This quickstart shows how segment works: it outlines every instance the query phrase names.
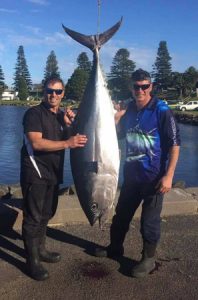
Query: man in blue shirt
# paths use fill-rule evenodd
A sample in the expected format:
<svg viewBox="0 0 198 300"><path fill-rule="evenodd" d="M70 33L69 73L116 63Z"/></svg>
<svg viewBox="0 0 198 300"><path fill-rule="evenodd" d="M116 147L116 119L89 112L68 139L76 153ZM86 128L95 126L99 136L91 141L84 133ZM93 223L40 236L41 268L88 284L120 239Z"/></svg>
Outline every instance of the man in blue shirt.
<svg viewBox="0 0 198 300"><path fill-rule="evenodd" d="M155 253L160 237L160 214L162 209L163 195L171 189L174 173L178 159L179 153L180 140L178 128L173 115L169 108L163 101L151 96L152 86L150 74L142 69L138 69L132 75L133 84L132 89L133 96L135 100L129 104L127 110L122 109L118 106L118 110L115 116L115 120L118 127L118 135L126 137L126 158L124 166L124 181L121 190L116 209L116 213L113 219L110 231L110 235L111 241L109 246L104 249L101 248L95 249L95 256L117 257L122 256L124 252L123 243L131 221L138 207L143 199L141 219L141 232L143 243L142 259L132 270L132 277L143 277L150 273L155 267Z"/></svg>

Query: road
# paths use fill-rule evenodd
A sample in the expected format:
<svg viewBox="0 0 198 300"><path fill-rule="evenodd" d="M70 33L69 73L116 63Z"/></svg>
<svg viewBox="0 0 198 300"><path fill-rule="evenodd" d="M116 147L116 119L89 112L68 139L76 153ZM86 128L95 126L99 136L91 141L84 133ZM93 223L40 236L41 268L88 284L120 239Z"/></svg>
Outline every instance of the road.
<svg viewBox="0 0 198 300"><path fill-rule="evenodd" d="M131 278L130 273L132 266L140 259L141 245L141 239L139 231L139 220L133 221L125 241L125 254L123 258L118 261L106 258L96 258L91 255L91 249L96 245L107 245L109 240L109 224L106 225L103 231L100 231L97 225L93 227L85 224L73 225L66 225L63 227L49 228L47 243L49 249L60 251L62 255L62 261L56 264L44 264L50 273L50 278L44 282L37 282L28 277L25 272L23 244L21 238L20 233L15 231L5 232L0 235L0 300L29 300L33 299L40 300L60 300L64 299L69 300L114 300L118 299L129 300L158 300L187 299L189 300L198 299L198 219L196 214L189 216L181 216L169 217L162 219L162 231L161 242L158 248L156 263L156 270L146 278L142 279L137 279Z"/></svg>

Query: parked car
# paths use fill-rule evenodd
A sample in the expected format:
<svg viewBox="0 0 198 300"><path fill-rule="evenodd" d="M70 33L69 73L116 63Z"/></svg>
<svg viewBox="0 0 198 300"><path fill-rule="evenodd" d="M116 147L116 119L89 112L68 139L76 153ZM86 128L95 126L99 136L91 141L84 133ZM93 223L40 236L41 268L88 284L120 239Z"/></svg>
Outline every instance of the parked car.
<svg viewBox="0 0 198 300"><path fill-rule="evenodd" d="M191 110L196 110L198 107L198 101L191 101L186 104L183 104L178 106L178 109L182 111Z"/></svg>

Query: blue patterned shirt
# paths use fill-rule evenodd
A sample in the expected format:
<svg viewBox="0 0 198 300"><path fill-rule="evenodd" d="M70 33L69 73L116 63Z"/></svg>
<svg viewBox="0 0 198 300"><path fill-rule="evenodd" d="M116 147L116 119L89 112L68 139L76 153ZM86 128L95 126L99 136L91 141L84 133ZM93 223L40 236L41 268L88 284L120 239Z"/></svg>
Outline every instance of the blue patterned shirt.
<svg viewBox="0 0 198 300"><path fill-rule="evenodd" d="M120 123L121 134L126 136L126 158L124 168L124 176L125 182L151 182L158 179L164 175L166 168L166 164L170 147L177 145L180 145L180 141L179 130L171 110L163 101L153 97L146 106L138 112L135 101L130 102L126 112Z"/></svg>

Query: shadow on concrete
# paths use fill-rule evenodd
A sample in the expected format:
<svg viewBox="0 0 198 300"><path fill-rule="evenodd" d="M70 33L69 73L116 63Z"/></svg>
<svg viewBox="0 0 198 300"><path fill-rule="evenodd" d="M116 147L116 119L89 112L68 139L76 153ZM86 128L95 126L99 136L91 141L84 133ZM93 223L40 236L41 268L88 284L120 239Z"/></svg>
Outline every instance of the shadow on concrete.
<svg viewBox="0 0 198 300"><path fill-rule="evenodd" d="M17 219L19 213L17 210L21 209L22 203L21 199L16 199L12 198L11 194L7 192L7 194L1 197L0 202L0 259L14 266L19 269L22 273L26 273L25 270L25 263L16 257L19 256L23 259L25 258L25 253L24 249L16 245L12 240L22 240L21 235L13 229L13 227Z"/></svg>
<svg viewBox="0 0 198 300"><path fill-rule="evenodd" d="M27 274L26 270L25 266L26 267L25 263L11 255L4 251L0 249L0 259L1 259L14 266L19 269L22 273Z"/></svg>
<svg viewBox="0 0 198 300"><path fill-rule="evenodd" d="M74 245L84 249L84 252L91 255L92 252L93 254L93 249L95 249L95 247L99 247L99 245L93 242L83 239L79 237L74 236L59 229L51 228L48 227L47 232L47 236L55 240L61 241L61 242Z"/></svg>
<svg viewBox="0 0 198 300"><path fill-rule="evenodd" d="M131 277L132 268L136 265L137 265L138 261L130 259L130 258L124 256L120 258L118 262L120 263L120 267L119 267L118 271L125 276L130 277Z"/></svg>
<svg viewBox="0 0 198 300"><path fill-rule="evenodd" d="M14 242L10 241L10 239L15 240L19 239L20 241L21 239L21 235L18 233L11 229L1 229L0 232L0 259L14 266L19 269L22 273L26 274L25 267L25 263L16 257L16 255L17 255L24 259L25 257L25 253L24 249L16 245Z"/></svg>
<svg viewBox="0 0 198 300"><path fill-rule="evenodd" d="M72 235L64 232L58 229L48 227L47 232L47 236L55 240L61 241L61 242L74 245L84 249L84 252L91 256L95 257L94 253L94 249L97 247L101 247L100 245L78 237ZM122 257L118 259L112 259L117 261L120 265L120 266L118 271L124 275L130 277L132 268L137 264L137 261L131 259L126 257Z"/></svg>
<svg viewBox="0 0 198 300"><path fill-rule="evenodd" d="M13 227L17 219L19 212L22 208L22 200L20 199L16 199L11 197L10 193L8 193L0 198L0 230L11 230Z"/></svg>

